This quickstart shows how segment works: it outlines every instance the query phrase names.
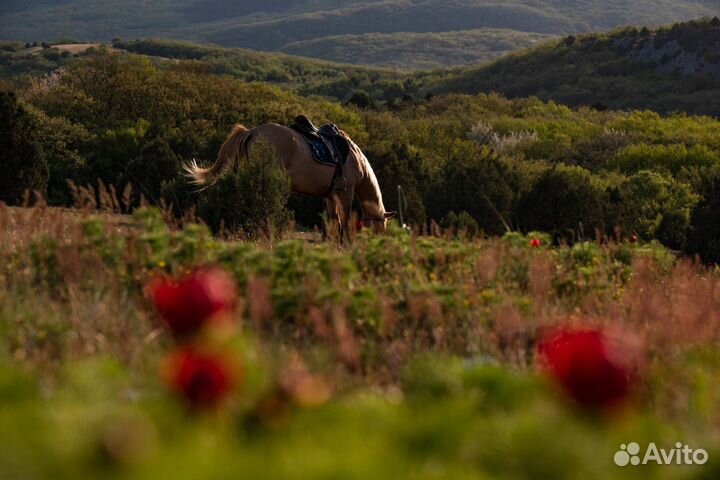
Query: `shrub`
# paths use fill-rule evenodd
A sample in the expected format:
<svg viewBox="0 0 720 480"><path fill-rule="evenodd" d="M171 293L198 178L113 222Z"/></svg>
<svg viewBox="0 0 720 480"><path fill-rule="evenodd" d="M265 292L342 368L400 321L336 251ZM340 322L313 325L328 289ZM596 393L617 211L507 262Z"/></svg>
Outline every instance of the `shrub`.
<svg viewBox="0 0 720 480"><path fill-rule="evenodd" d="M496 132L491 124L481 121L473 126L470 133L470 138L480 145L489 147L500 153L511 153L534 143L538 140L538 135L536 131L513 131L506 135L502 135Z"/></svg>
<svg viewBox="0 0 720 480"><path fill-rule="evenodd" d="M441 221L440 226L444 228L452 230L454 233L463 234L470 238L477 236L480 230L478 222L467 212L463 211L457 214L451 210Z"/></svg>
<svg viewBox="0 0 720 480"><path fill-rule="evenodd" d="M715 171L704 180L701 189L702 198L692 213L686 249L687 253L699 255L705 263L720 264L720 222L717 221L718 211L720 211L720 172Z"/></svg>
<svg viewBox="0 0 720 480"><path fill-rule="evenodd" d="M19 101L13 92L0 92L0 168L3 172L0 176L0 200L13 204L21 201L24 192L29 189L38 191L44 195L47 186L48 176L48 166L39 142L38 125L34 118L30 115L25 105Z"/></svg>
<svg viewBox="0 0 720 480"><path fill-rule="evenodd" d="M619 151L610 163L610 166L625 172L634 172L645 169L653 169L664 168L674 173L678 173L683 167L698 166L704 167L720 164L720 154L703 145L688 147L682 144L664 145L657 145L639 144L629 146Z"/></svg>
<svg viewBox="0 0 720 480"><path fill-rule="evenodd" d="M446 162L426 196L426 202L431 218L441 219L450 212L466 212L475 219L482 230L491 235L506 233L506 224L512 218L512 209L515 198L513 181L515 173L494 152L468 144L473 148L458 149Z"/></svg>
<svg viewBox="0 0 720 480"><path fill-rule="evenodd" d="M371 108L374 104L372 97L368 93L364 91L357 91L348 99L348 104L354 105L360 108Z"/></svg>
<svg viewBox="0 0 720 480"><path fill-rule="evenodd" d="M250 237L279 234L289 225L292 216L286 206L290 193L290 179L286 172L277 164L277 155L274 149L267 143L261 141L253 145L248 159L241 163L237 170L219 180L218 183L208 188L198 204L198 214L217 232L223 229L235 233L241 233Z"/></svg>
<svg viewBox="0 0 720 480"><path fill-rule="evenodd" d="M595 230L605 231L603 212L605 205L605 194L603 186L585 169L573 166L557 166L544 173L520 201L518 208L518 219L522 230L537 230L549 232L558 238L574 240L580 237L594 236Z"/></svg>
<svg viewBox="0 0 720 480"><path fill-rule="evenodd" d="M422 160L417 152L407 145L403 144L393 144L388 150L380 151L367 151L368 156L372 158L374 171L379 179L384 202L387 210L403 212L403 221L408 224L421 226L426 224L427 216L418 179L421 173L417 171ZM403 204L399 206L398 186L402 186Z"/></svg>
<svg viewBox="0 0 720 480"><path fill-rule="evenodd" d="M620 203L612 210L619 215L613 226L621 226L625 232L637 234L647 241L656 238L671 248L679 249L685 242L690 220L691 213L698 201L698 197L688 185L677 181L665 174L651 171L641 171L627 179L618 189Z"/></svg>

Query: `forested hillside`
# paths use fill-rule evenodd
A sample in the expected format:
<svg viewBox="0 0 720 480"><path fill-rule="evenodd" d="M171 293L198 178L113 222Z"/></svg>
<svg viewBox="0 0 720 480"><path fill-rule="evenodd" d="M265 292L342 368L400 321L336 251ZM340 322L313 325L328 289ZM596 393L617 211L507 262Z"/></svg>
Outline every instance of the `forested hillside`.
<svg viewBox="0 0 720 480"><path fill-rule="evenodd" d="M430 75L423 75L423 89L437 93L448 92L472 93L496 91L512 97L536 96L546 100L550 99L569 105L596 105L600 108L646 108L665 113L679 111L716 116L720 115L720 37L720 21L716 24L708 18L656 29L638 28L626 28L606 34L591 34L577 37L570 36L528 51L509 55L493 63L477 68L455 70L454 72L440 71Z"/></svg>
<svg viewBox="0 0 720 480"><path fill-rule="evenodd" d="M289 43L284 46L282 50L289 54L354 64L367 65L378 65L399 70L422 69L430 69L453 65L467 65L483 63L515 50L528 48L554 37L549 34L542 34L505 29L483 28L471 30L431 33L370 33L355 35L339 35Z"/></svg>
<svg viewBox="0 0 720 480"><path fill-rule="evenodd" d="M498 49L498 32L478 33L478 29L503 29L513 31L502 35L513 49L525 47L540 34L563 35L608 29L623 25L657 25L717 13L712 0L691 0L669 1L590 0L582 1L554 0L540 3L528 0L469 0L448 2L443 0L364 0L359 2L310 0L273 2L201 0L156 0L151 2L139 0L34 0L23 2L11 1L2 7L0 18L0 39L30 41L56 41L62 38L107 42L113 37L131 38L161 37L210 42L225 46L310 55L329 60L366 64L420 68L476 63L508 51L505 45ZM401 45L424 45L414 51Z"/></svg>
<svg viewBox="0 0 720 480"><path fill-rule="evenodd" d="M715 116L720 115L720 104L716 100L720 94L720 30L709 18L653 29L628 27L605 34L597 33L546 41L536 48L510 54L492 63L480 67L433 70L415 73L340 64L281 54L218 47L166 40L115 41L114 49L148 56L158 65L181 61L185 67L216 74L226 74L242 80L271 83L304 95L317 95L366 107L382 105L393 108L434 95L448 93L482 93L497 92L512 98L536 97L573 106L592 106L598 109L650 109L661 113L682 112ZM70 52L13 42L0 42L0 77L45 73L74 60ZM414 49L414 41L407 44L396 42L393 50ZM319 48L318 43L296 43L298 50ZM384 56L382 48L366 54ZM448 56L456 51L449 45Z"/></svg>
<svg viewBox="0 0 720 480"><path fill-rule="evenodd" d="M192 193L180 172L180 163L195 158L210 162L232 125L237 122L252 126L267 122L290 123L295 115L303 112L318 122L335 121L355 138L373 162L389 207L398 208L396 187L401 184L407 197L405 220L422 230L434 222L494 235L503 233L508 226L521 231L542 230L568 242L599 236L636 235L645 240L656 238L672 248L700 254L708 261L720 260L716 217L720 202L720 122L704 117L690 117L680 114L665 118L653 112L600 112L589 109L575 109L534 99L508 100L496 95L446 95L427 100L402 102L390 108L366 109L298 96L278 88L217 75L183 62L156 66L145 57L99 53L42 80L35 81L5 97L2 118L9 118L9 130L25 141L3 149L10 172L20 172L6 180L17 187L37 188L55 205L73 200L66 179L85 185L100 179L121 191L129 182L135 186L136 195L172 205L177 214L212 204L210 224L232 224L236 211L231 202L221 205L202 194ZM295 202L295 218L306 226L318 223L319 203ZM19 202L18 192L3 200ZM31 175L18 166L32 164Z"/></svg>

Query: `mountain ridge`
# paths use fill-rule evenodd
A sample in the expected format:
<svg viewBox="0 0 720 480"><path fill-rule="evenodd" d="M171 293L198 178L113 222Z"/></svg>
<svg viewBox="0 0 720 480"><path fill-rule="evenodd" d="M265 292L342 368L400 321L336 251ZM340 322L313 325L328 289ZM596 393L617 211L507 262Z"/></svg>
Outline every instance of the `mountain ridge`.
<svg viewBox="0 0 720 480"><path fill-rule="evenodd" d="M178 39L265 51L298 52L298 42L310 42L314 47L299 53L314 54L325 39L334 46L320 55L322 59L359 63L373 62L377 65L392 66L402 63L410 69L460 65L471 62L461 53L469 49L463 40L454 45L458 53L449 56L438 53L429 59L400 48L395 52L384 44L385 55L377 59L364 54L377 45L377 35L386 34L388 42L396 40L403 44L414 43L414 35L421 34L430 51L448 52L447 33L464 32L464 38L473 37L472 31L480 29L503 29L516 31L514 48L525 48L529 33L561 36L609 29L627 24L658 25L716 13L717 5L710 0L605 0L550 0L540 3L534 0L445 0L366 0L358 2L343 0L311 0L268 2L257 0L234 1L202 0L28 0L6 3L0 11L0 39L28 41L55 41L61 38L74 38L95 42L108 42L113 36L127 39L155 37ZM482 43L482 38L475 36L473 46L486 53L475 57L479 61L501 55L507 50L495 50ZM434 34L446 34L445 38L437 38Z"/></svg>

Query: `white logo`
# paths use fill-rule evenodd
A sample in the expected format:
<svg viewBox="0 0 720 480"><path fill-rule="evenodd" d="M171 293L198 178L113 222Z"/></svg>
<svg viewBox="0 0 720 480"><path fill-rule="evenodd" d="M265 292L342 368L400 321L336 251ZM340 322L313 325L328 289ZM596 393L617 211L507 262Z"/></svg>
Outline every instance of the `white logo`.
<svg viewBox="0 0 720 480"><path fill-rule="evenodd" d="M614 460L615 464L621 467L625 467L629 465L635 466L653 463L660 465L704 465L708 460L708 454L706 450L702 449L691 449L688 445L684 445L680 442L676 443L675 447L667 450L663 449L659 449L655 443L650 443L647 448L642 458L640 456L641 448L638 443L633 442L628 444L622 444L619 451L615 453Z"/></svg>

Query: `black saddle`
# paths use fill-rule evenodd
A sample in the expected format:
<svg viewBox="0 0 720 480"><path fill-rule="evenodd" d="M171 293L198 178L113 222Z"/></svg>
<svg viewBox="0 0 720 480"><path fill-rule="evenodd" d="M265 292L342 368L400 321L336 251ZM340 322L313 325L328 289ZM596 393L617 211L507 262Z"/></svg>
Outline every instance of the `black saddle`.
<svg viewBox="0 0 720 480"><path fill-rule="evenodd" d="M343 135L335 124L327 124L318 128L313 124L309 118L304 115L299 115L290 127L301 134L312 151L313 157L319 163L335 167L340 168L346 164L350 150L350 144L347 138Z"/></svg>

